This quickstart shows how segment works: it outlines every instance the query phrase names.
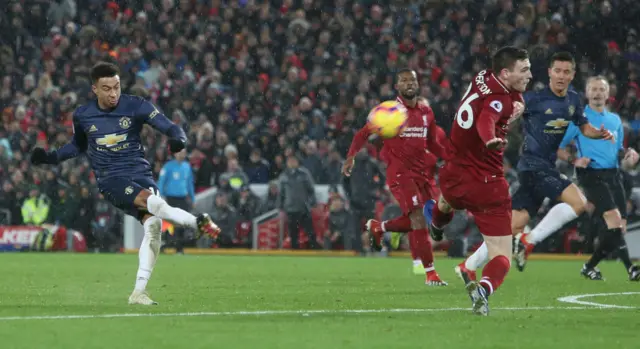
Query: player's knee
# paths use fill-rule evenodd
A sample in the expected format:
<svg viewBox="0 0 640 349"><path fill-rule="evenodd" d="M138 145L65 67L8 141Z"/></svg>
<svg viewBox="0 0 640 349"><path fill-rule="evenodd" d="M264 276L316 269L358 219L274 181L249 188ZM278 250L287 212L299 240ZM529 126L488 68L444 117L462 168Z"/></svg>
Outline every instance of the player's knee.
<svg viewBox="0 0 640 349"><path fill-rule="evenodd" d="M426 220L423 213L418 210L415 210L410 213L409 217L411 221L411 225L413 230L419 230L424 229L427 227Z"/></svg>
<svg viewBox="0 0 640 349"><path fill-rule="evenodd" d="M526 225L530 219L529 213L525 210L513 210L512 215L511 226L513 235L518 235L516 234L522 233Z"/></svg>
<svg viewBox="0 0 640 349"><path fill-rule="evenodd" d="M144 221L143 225L145 229L145 234L149 234L152 240L153 239L160 239L161 237L162 225L162 221L159 217L151 216Z"/></svg>
<svg viewBox="0 0 640 349"><path fill-rule="evenodd" d="M146 201L146 206L145 208L151 213L155 215L163 209L163 207L168 205L164 199L163 199L159 196L153 195L149 195Z"/></svg>
<svg viewBox="0 0 640 349"><path fill-rule="evenodd" d="M504 256L510 261L512 257L512 236L498 236L486 237L485 235L485 241L487 245L489 260L499 256Z"/></svg>
<svg viewBox="0 0 640 349"><path fill-rule="evenodd" d="M607 225L607 228L610 229L621 228L623 225L623 221L620 213L618 209L613 209L603 213L603 217Z"/></svg>
<svg viewBox="0 0 640 349"><path fill-rule="evenodd" d="M587 199L581 191L575 184L570 184L562 193L560 197L561 200L571 206L575 213L579 216L586 211L587 207Z"/></svg>

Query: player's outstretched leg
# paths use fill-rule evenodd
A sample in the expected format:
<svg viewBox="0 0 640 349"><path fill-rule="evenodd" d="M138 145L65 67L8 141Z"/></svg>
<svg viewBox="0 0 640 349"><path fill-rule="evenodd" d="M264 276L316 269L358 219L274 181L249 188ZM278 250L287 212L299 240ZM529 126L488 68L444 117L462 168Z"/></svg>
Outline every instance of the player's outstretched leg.
<svg viewBox="0 0 640 349"><path fill-rule="evenodd" d="M166 201L159 196L149 193L151 192L143 191L136 197L136 201L142 200L147 204L143 206L153 215L159 218L181 226L189 227L194 229L200 234L206 234L215 239L219 235L220 231L219 227L212 221L208 214L204 213L197 216L197 217L186 211L169 205Z"/></svg>
<svg viewBox="0 0 640 349"><path fill-rule="evenodd" d="M161 242L161 233L162 219L148 215L143 219L144 235L139 251L139 267L137 272L134 290L129 298L129 304L152 305L158 304L151 299L146 291L147 284L150 278L160 252Z"/></svg>
<svg viewBox="0 0 640 349"><path fill-rule="evenodd" d="M385 232L393 232L406 233L412 231L411 220L407 214L394 218L394 219L381 222L377 220L371 219L366 222L366 229L369 235L371 245L375 250L380 250L382 246L382 238Z"/></svg>
<svg viewBox="0 0 640 349"><path fill-rule="evenodd" d="M430 234L434 241L442 241L444 234L444 227L452 220L454 213L453 209L445 200L441 195L436 205L434 205L432 215L433 219L430 225Z"/></svg>
<svg viewBox="0 0 640 349"><path fill-rule="evenodd" d="M556 204L530 233L517 237L518 244L515 249L514 260L519 271L523 271L529 255L536 243L543 241L547 237L557 231L565 225L576 218L585 211L586 199L580 190L574 183L565 188L560 197L562 203Z"/></svg>

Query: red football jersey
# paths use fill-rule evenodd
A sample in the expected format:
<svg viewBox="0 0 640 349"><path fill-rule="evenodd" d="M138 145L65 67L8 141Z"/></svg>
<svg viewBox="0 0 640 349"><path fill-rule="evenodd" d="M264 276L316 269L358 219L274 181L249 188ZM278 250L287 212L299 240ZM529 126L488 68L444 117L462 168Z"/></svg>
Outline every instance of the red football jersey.
<svg viewBox="0 0 640 349"><path fill-rule="evenodd" d="M431 108L425 105L418 104L414 107L408 106L402 98L398 96L397 101L403 104L407 109L407 125L402 133L392 138L384 139L380 157L387 165L387 179L391 180L401 173L411 177L418 177L424 180L429 176L433 177L433 155L442 158L446 155L446 147L441 146L437 139L438 131L435 121L435 117ZM359 151L372 133L366 125L356 133L348 153L348 157L353 156ZM427 150L434 154L429 154Z"/></svg>
<svg viewBox="0 0 640 349"><path fill-rule="evenodd" d="M493 138L505 138L513 109L513 102L518 101L522 102L521 93L509 91L495 76L490 70L484 70L476 75L464 95L458 108L450 135L450 141L455 154L451 162L461 166L468 167L470 172L480 178L504 175L503 170L503 151L490 150L486 147L486 143Z"/></svg>

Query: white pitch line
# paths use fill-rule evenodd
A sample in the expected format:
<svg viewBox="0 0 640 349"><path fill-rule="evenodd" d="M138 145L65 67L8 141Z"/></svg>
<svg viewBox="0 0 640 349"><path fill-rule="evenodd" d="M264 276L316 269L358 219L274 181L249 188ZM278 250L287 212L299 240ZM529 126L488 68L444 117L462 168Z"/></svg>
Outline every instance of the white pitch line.
<svg viewBox="0 0 640 349"><path fill-rule="evenodd" d="M620 292L616 293L608 293L588 294L576 295L561 297L556 300L567 303L598 307L603 308L629 309L636 309L639 307L630 306L626 306L606 304L599 303L593 302L583 301L579 300L583 298L599 297L610 296L631 295L635 295L640 294L640 292Z"/></svg>
<svg viewBox="0 0 640 349"><path fill-rule="evenodd" d="M398 309L367 309L323 310L275 310L253 311L206 312L161 313L131 313L109 314L69 315L16 316L4 317L0 317L0 321L37 320L57 320L90 319L126 318L141 317L201 317L240 316L292 315L297 315L308 316L314 314L366 314L389 313L417 313L440 312L471 311L471 308L444 308L404 309L400 308ZM545 306L543 307L510 307L492 308L493 311L533 311L556 310L581 310L606 309L609 307L593 306L567 306L563 307L551 306ZM635 307L627 307L624 309L638 309Z"/></svg>

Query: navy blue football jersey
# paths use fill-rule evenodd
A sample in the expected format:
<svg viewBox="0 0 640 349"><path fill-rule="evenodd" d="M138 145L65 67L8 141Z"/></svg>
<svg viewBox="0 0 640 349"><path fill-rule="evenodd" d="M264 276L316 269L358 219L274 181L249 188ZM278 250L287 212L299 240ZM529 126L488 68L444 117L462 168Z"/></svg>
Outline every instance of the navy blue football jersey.
<svg viewBox="0 0 640 349"><path fill-rule="evenodd" d="M60 148L57 152L57 158L58 162L77 156L83 152L87 154L96 177L99 181L110 178L119 177L125 177L129 178L147 176L151 177L152 173L150 163L144 158L145 152L139 136L144 124L148 124L169 137L186 141L186 135L180 127L174 124L152 104L140 97L128 95L122 95L116 108L112 110L103 110L99 108L96 100L77 108L73 115L74 136L71 142Z"/></svg>
<svg viewBox="0 0 640 349"><path fill-rule="evenodd" d="M525 110L522 119L523 132L524 136L522 154L517 166L517 171L530 171L544 169L555 168L555 161L558 148L571 121L578 127L589 122L584 114L582 99L578 93L571 89L562 97L556 95L548 87L540 91L531 91L524 94Z"/></svg>

